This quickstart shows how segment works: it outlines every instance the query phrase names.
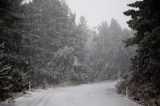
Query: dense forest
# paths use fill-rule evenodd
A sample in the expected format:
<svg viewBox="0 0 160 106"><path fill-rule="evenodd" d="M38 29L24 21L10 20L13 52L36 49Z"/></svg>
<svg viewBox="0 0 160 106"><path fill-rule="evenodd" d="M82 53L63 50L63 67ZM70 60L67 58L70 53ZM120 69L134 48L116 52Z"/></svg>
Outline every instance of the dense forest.
<svg viewBox="0 0 160 106"><path fill-rule="evenodd" d="M29 89L29 84L34 88L40 87L44 88L53 85L71 85L80 84L103 81L106 80L113 80L122 79L117 85L119 93L127 94L131 99L145 103L158 104L157 99L160 99L160 71L159 73L160 65L159 49L160 17L160 9L159 11L160 1L150 0L137 1L137 2L127 5L133 8L123 13L132 18L128 22L128 24L131 29L126 29L121 27L118 22L114 19L112 19L109 25L106 20L95 28L90 28L87 23L85 17L81 16L78 23L76 20L76 14L72 13L66 2L62 0L34 0L26 3L22 0L0 0L0 102L11 96L10 93L15 92L24 92Z"/></svg>
<svg viewBox="0 0 160 106"><path fill-rule="evenodd" d="M86 19L82 16L79 21L79 23L76 23L76 14L73 14L66 3L64 1L54 0L35 0L29 3L25 3L21 0L0 0L0 24L1 22L0 31L0 85L0 95L1 101L9 97L9 93L23 91L27 90L30 82L32 87L40 87L44 88L49 85L53 85L64 84L68 85L71 84L79 84L92 82L99 81L103 81L109 79L116 79L119 77L123 77L125 72L129 69L130 62L129 61L130 56L135 54L133 48L124 48L124 43L123 45L122 41L130 37L128 36L133 36L134 32L131 30L121 28L121 27L115 19L112 19L110 26L106 22L102 22L97 28L97 30L88 27Z"/></svg>

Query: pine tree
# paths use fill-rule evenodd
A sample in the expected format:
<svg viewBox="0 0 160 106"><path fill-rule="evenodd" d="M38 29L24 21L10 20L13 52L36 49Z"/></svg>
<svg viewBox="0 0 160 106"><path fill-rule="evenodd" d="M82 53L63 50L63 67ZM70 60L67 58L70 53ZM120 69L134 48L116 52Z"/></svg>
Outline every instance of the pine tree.
<svg viewBox="0 0 160 106"><path fill-rule="evenodd" d="M23 48L22 44L22 40L23 38L21 34L20 24L22 21L22 19L18 10L20 10L21 6L21 0L13 0L15 1L7 0L1 0L0 3L0 25L1 23L0 30L0 46L0 76L1 80L0 87L1 96L0 97L1 99L5 99L5 94L6 96L8 92L15 91L19 91L25 88L24 86L25 80L23 76L25 72L26 64L25 58L23 57L22 52Z"/></svg>
<svg viewBox="0 0 160 106"><path fill-rule="evenodd" d="M26 13L25 14L26 18L26 22L24 26L25 34L29 36L27 36L26 40L30 42L28 43L30 50L30 56L28 56L30 61L30 72L29 74L34 86L38 86L42 84L43 85L44 84L40 82L44 82L50 84L56 84L62 81L68 80L71 72L69 71L73 70L73 54L76 43L75 41L76 37L76 30L75 15L71 13L71 12L65 2L57 0L35 0L29 4L25 5L26 9ZM41 77L41 79L38 78Z"/></svg>
<svg viewBox="0 0 160 106"><path fill-rule="evenodd" d="M127 40L126 43L127 46L136 45L138 45L137 55L132 59L131 75L128 76L132 76L130 80L129 78L129 84L132 85L136 86L136 85L140 86L139 88L135 88L133 89L137 92L143 90L140 88L144 86L148 86L145 88L149 88L149 92L151 92L156 96L160 94L160 87L159 89L160 83L160 70L159 72L160 66L160 51L159 53L160 47L160 39L159 41L160 35L160 8L159 10L160 1L156 0L145 0L141 1L137 1L134 3L127 5L133 8L123 13L126 14L124 15L131 16L131 20L127 22L131 28L136 31L136 33L134 37Z"/></svg>

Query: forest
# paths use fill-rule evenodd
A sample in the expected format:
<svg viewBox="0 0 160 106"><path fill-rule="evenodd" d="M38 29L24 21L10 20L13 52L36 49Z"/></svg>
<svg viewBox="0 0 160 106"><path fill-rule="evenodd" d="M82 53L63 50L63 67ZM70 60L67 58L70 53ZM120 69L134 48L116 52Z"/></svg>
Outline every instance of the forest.
<svg viewBox="0 0 160 106"><path fill-rule="evenodd" d="M159 36L160 32L160 1L150 0L137 1L127 5L132 8L123 13L131 18L127 23L131 29L121 27L121 26L115 18L111 20L110 24L106 21L103 22L95 28L90 28L87 23L87 21L84 16L81 16L78 23L76 21L76 14L72 12L66 2L62 0L34 0L26 3L22 0L0 0L0 101L3 101L12 96L9 93L18 92L24 92L29 89L30 83L32 88L44 88L59 85L75 85L84 84L109 80L120 80L120 82L116 85L118 92L126 95L126 90L128 90L128 96L134 100L146 104L156 104L151 106L160 106L160 47L160 40Z"/></svg>

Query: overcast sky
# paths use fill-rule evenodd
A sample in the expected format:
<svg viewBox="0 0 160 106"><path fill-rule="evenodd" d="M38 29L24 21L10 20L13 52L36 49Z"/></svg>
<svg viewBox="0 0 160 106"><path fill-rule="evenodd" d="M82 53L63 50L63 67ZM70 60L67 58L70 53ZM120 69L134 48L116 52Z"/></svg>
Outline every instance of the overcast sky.
<svg viewBox="0 0 160 106"><path fill-rule="evenodd" d="M128 28L128 24L127 26L126 21L130 18L123 15L123 12L129 9L129 7L125 6L129 3L136 1L137 0L66 0L69 6L72 11L73 12L77 14L77 16L78 20L80 16L84 16L87 20L88 24L90 27L94 27L101 23L103 21L107 21L109 23L112 18L116 19L120 24L123 27Z"/></svg>

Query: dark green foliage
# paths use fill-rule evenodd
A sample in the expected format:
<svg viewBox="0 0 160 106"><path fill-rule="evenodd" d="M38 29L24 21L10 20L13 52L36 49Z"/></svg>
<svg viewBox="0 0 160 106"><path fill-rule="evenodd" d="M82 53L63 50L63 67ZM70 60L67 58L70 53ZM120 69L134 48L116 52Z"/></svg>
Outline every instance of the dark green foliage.
<svg viewBox="0 0 160 106"><path fill-rule="evenodd" d="M27 81L26 80L26 66L27 66L25 58L23 54L24 46L23 48L22 42L23 38L20 27L21 27L22 19L21 14L19 10L21 9L21 0L13 0L15 1L7 0L1 0L0 3L0 46L0 100L1 100L5 99L9 92L16 91L20 91L24 89L26 85L25 85Z"/></svg>
<svg viewBox="0 0 160 106"><path fill-rule="evenodd" d="M159 72L160 66L160 46L160 42L159 38L160 34L160 10L159 5L160 7L160 1L156 0L144 0L142 1L138 1L128 5L131 7L136 8L138 9L134 9L126 11L124 14L131 17L132 18L128 23L131 28L137 31L137 32L133 38L130 38L127 42L126 40L127 46L134 45L138 45L137 55L132 59L131 75L128 75L133 77L131 78L127 78L130 86L134 85L139 87L140 88L143 86L147 87L145 88L146 89L150 87L148 85L152 84L152 86L151 87L155 90L151 90L148 92L156 92L155 96L159 95L160 93L160 70ZM135 87L135 91L139 91L140 90L141 94L144 90L144 89L138 89L139 88Z"/></svg>
<svg viewBox="0 0 160 106"><path fill-rule="evenodd" d="M4 66L1 62L0 68L1 66L0 73L0 86L1 84L0 91L0 100L5 100L7 96L10 96L7 94L8 90L14 85L11 83L12 76L12 73L9 71L11 71L11 67L7 66Z"/></svg>

